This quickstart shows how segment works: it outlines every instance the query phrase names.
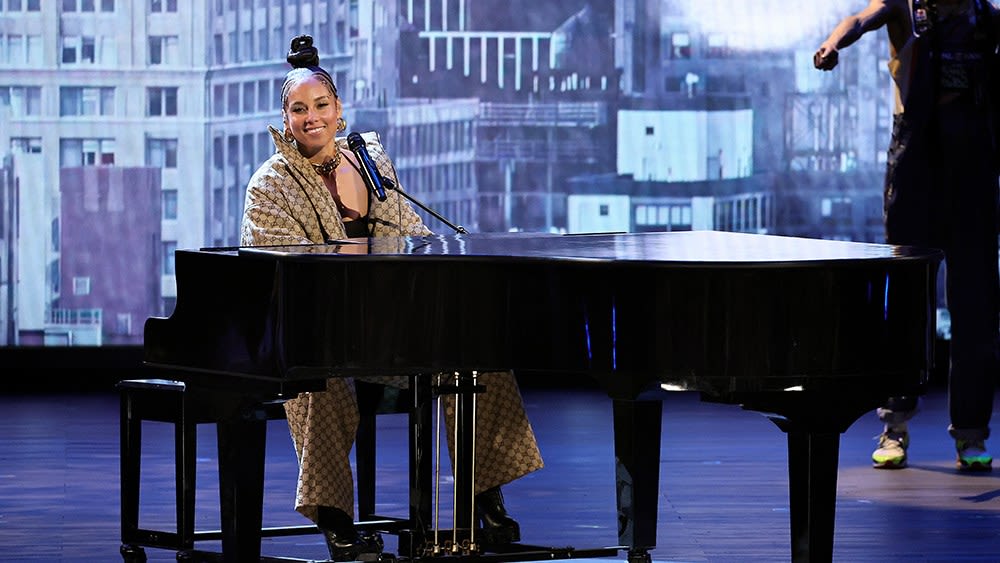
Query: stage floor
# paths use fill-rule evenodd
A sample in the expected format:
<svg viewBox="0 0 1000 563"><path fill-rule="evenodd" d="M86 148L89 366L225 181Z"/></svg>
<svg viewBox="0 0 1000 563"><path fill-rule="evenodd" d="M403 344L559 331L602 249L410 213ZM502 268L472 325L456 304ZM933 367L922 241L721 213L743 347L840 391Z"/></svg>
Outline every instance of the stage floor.
<svg viewBox="0 0 1000 563"><path fill-rule="evenodd" d="M0 396L0 561L120 562L118 419L118 395L112 390L71 395L34 393ZM764 416L734 406L702 403L695 394L673 393L664 402L658 541L652 555L655 562L777 562L790 560L786 436ZM947 433L946 392L936 388L924 397L922 411L911 424L910 468L897 471L873 470L869 456L881 427L872 412L861 417L841 438L834 560L845 562L913 562L1000 561L1000 473L965 474L955 471L953 444ZM547 467L503 488L508 509L521 523L523 543L583 549L617 545L611 403L599 390L525 388L524 397ZM172 430L165 424L145 424L141 526L168 529L173 525ZM265 494L265 526L294 526L308 523L293 511L295 457L284 421L269 421ZM405 416L379 416L379 513L404 515L406 503ZM199 426L197 528L219 529L214 428ZM265 539L261 549L265 555L323 560L327 553L319 534ZM175 553L147 547L149 562L176 562ZM1000 438L991 443L993 454L1000 454ZM198 548L218 550L218 543L206 542ZM386 536L387 547L394 548L394 537Z"/></svg>

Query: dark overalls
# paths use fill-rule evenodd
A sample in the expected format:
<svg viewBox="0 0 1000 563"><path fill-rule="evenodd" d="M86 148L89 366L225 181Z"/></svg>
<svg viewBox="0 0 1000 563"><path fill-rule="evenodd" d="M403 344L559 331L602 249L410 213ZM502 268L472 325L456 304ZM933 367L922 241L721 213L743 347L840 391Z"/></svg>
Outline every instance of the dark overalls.
<svg viewBox="0 0 1000 563"><path fill-rule="evenodd" d="M994 137L995 89L992 84L995 35L989 28L988 5L976 0L976 18L957 16L937 20L931 31L916 38L914 71L902 114L895 117L885 181L884 207L887 241L892 244L927 246L945 251L947 305L951 319L949 394L950 434L959 440L985 440L988 436L997 372L998 306L998 252L997 233L998 161ZM904 422L917 409L916 397L894 398L878 414L887 423Z"/></svg>

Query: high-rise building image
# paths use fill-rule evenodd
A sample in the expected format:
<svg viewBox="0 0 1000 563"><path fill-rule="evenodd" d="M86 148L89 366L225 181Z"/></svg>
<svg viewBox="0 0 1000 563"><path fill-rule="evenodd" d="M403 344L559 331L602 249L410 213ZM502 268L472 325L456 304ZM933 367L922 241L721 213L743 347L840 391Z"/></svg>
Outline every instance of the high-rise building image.
<svg viewBox="0 0 1000 563"><path fill-rule="evenodd" d="M883 40L867 37L837 72L826 76L812 69L809 57L817 37L841 15L830 8L813 14L805 28L788 9L789 34L775 36L761 18L783 10L774 1L736 9L727 1L585 0L486 2L466 0L143 0L64 0L56 2L2 0L0 15L0 151L5 157L7 228L5 344L140 344L142 319L171 312L176 295L172 256L175 249L237 245L246 183L258 164L274 151L267 126L282 128L279 101L290 38L309 33L338 87L350 131L377 130L394 161L402 189L452 223L474 232L520 231L561 233L706 229L876 241L881 239L881 174L891 118ZM62 202L86 187L66 182L112 168L119 172L100 175L104 191L89 215ZM129 277L107 254L117 254L145 275ZM451 227L418 210L433 231L448 232ZM128 291L133 297L112 306L108 296ZM78 260L73 252L114 246ZM144 225L142 233L125 230L132 223ZM133 179L157 169L148 182Z"/></svg>

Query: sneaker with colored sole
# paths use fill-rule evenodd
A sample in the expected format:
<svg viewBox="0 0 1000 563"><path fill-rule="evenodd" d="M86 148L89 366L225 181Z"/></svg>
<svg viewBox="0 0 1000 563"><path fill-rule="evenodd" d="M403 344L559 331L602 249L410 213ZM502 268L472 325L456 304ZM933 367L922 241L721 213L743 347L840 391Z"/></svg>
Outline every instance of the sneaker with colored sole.
<svg viewBox="0 0 1000 563"><path fill-rule="evenodd" d="M986 450L984 440L956 440L957 458L956 464L959 470L968 471L991 471L992 458Z"/></svg>
<svg viewBox="0 0 1000 563"><path fill-rule="evenodd" d="M873 467L880 469L899 469L905 467L907 463L907 450L909 442L908 432L902 432L884 431L879 437L879 443L877 448L872 455Z"/></svg>

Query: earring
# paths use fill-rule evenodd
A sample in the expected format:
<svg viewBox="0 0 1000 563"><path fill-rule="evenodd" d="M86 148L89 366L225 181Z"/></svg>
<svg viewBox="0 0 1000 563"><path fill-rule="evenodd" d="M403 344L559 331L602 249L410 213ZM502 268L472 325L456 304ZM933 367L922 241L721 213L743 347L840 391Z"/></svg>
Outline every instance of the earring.
<svg viewBox="0 0 1000 563"><path fill-rule="evenodd" d="M337 123L337 130L338 132L342 132L346 130L347 128L347 124L346 120L342 117L339 117Z"/></svg>
<svg viewBox="0 0 1000 563"><path fill-rule="evenodd" d="M283 137L285 141L290 143L293 142L294 138L290 131L286 128L283 132Z"/></svg>

